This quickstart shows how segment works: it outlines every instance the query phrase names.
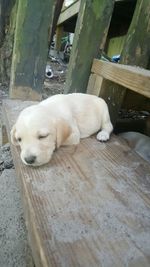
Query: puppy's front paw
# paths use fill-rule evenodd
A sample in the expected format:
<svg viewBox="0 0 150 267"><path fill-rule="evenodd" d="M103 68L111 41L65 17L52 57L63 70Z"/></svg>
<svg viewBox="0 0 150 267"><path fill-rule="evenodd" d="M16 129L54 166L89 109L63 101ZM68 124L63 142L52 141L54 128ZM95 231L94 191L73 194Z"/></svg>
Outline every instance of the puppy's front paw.
<svg viewBox="0 0 150 267"><path fill-rule="evenodd" d="M103 141L101 142L109 140L109 133L107 131L103 130L98 133L96 138L98 139L96 140Z"/></svg>

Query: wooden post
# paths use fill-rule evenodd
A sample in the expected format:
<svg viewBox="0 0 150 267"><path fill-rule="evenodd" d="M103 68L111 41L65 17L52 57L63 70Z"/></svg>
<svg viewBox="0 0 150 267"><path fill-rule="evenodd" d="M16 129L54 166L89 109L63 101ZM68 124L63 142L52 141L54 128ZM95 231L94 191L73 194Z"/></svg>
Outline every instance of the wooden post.
<svg viewBox="0 0 150 267"><path fill-rule="evenodd" d="M66 80L65 93L74 92L86 92L89 77L93 59L95 57L99 54L99 50L104 47L105 41L111 18L113 10L114 4L114 0L91 0L85 1L87 0L81 0L81 3L76 26L75 34L72 51L69 64L68 72Z"/></svg>
<svg viewBox="0 0 150 267"><path fill-rule="evenodd" d="M121 57L121 61L125 64L132 65L136 65L141 67L150 69L150 14L150 2L149 0L145 0L143 1L138 1L137 3L137 7L130 27L127 36L124 48ZM125 94L124 103L125 107L129 105L130 108L146 108L150 111L149 99L142 96L131 91L126 91Z"/></svg>
<svg viewBox="0 0 150 267"><path fill-rule="evenodd" d="M140 66L141 67L147 68L148 64L149 64L150 54L150 1L148 0L138 0L137 3L133 18L126 38L123 50L121 56L121 63Z"/></svg>
<svg viewBox="0 0 150 267"><path fill-rule="evenodd" d="M120 63L125 64L131 65L135 65L147 68L149 62L150 56L150 15L149 17L150 11L150 0L138 0L131 24L129 28L122 52L121 57ZM118 116L118 112L123 102L126 92L125 88L114 83L106 80L104 80L100 92L100 96L104 98L108 104L112 122L115 125ZM142 99L142 96L139 97Z"/></svg>
<svg viewBox="0 0 150 267"><path fill-rule="evenodd" d="M2 0L0 0L0 48L3 42L5 31L4 15L4 1Z"/></svg>
<svg viewBox="0 0 150 267"><path fill-rule="evenodd" d="M55 33L57 26L58 19L60 15L64 1L65 0L57 0L56 3L54 14L53 24L50 38L50 45L53 39L53 37Z"/></svg>
<svg viewBox="0 0 150 267"><path fill-rule="evenodd" d="M43 1L39 0L34 1L26 0L27 1L21 0L19 2L18 9L15 34L13 54L11 73L10 92L10 97L13 98L40 100L41 96L41 92L44 80L45 69L46 61L48 50L48 34L50 34L52 28L52 24L55 5L55 0L47 0Z"/></svg>
<svg viewBox="0 0 150 267"><path fill-rule="evenodd" d="M7 84L9 80L10 75L10 71L12 55L12 51L14 36L15 27L16 23L16 13L18 4L18 0L0 0L0 82Z"/></svg>
<svg viewBox="0 0 150 267"><path fill-rule="evenodd" d="M59 25L58 27L57 25L56 32L56 36L55 47L56 51L60 51L61 47L61 43L63 35L63 25Z"/></svg>

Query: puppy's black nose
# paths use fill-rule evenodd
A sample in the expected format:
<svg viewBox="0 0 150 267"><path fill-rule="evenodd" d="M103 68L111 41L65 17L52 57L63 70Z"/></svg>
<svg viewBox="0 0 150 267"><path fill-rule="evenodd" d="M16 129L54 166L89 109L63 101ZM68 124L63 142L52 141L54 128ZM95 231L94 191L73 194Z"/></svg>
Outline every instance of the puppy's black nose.
<svg viewBox="0 0 150 267"><path fill-rule="evenodd" d="M30 156L23 159L25 160L27 164L33 164L35 162L36 158L36 156Z"/></svg>

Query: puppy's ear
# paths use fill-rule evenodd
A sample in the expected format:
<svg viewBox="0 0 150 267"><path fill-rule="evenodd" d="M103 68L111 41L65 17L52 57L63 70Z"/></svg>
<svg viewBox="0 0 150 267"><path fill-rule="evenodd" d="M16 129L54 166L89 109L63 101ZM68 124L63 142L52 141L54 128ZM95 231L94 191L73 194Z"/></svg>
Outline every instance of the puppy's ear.
<svg viewBox="0 0 150 267"><path fill-rule="evenodd" d="M65 141L69 136L71 133L71 128L67 122L67 121L63 119L59 119L57 120L56 131L56 147L59 148Z"/></svg>
<svg viewBox="0 0 150 267"><path fill-rule="evenodd" d="M17 146L18 144L18 143L15 137L16 127L14 124L13 126L10 133L11 135L11 140L12 144Z"/></svg>

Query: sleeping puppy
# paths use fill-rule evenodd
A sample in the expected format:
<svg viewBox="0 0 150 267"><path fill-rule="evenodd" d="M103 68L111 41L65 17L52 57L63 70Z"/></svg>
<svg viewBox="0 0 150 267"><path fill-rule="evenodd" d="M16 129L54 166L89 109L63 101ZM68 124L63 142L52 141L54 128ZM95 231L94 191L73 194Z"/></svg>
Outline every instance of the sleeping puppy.
<svg viewBox="0 0 150 267"><path fill-rule="evenodd" d="M35 105L25 108L20 114L16 122L11 131L11 140L14 145L19 145L21 149L21 158L24 164L34 166L39 166L49 162L55 149L60 147L62 145L74 145L79 143L81 138L85 138L97 132L97 140L102 141L106 141L108 140L113 129L110 119L107 105L104 100L96 96L78 93L72 93L74 94L62 95L55 95Z"/></svg>

